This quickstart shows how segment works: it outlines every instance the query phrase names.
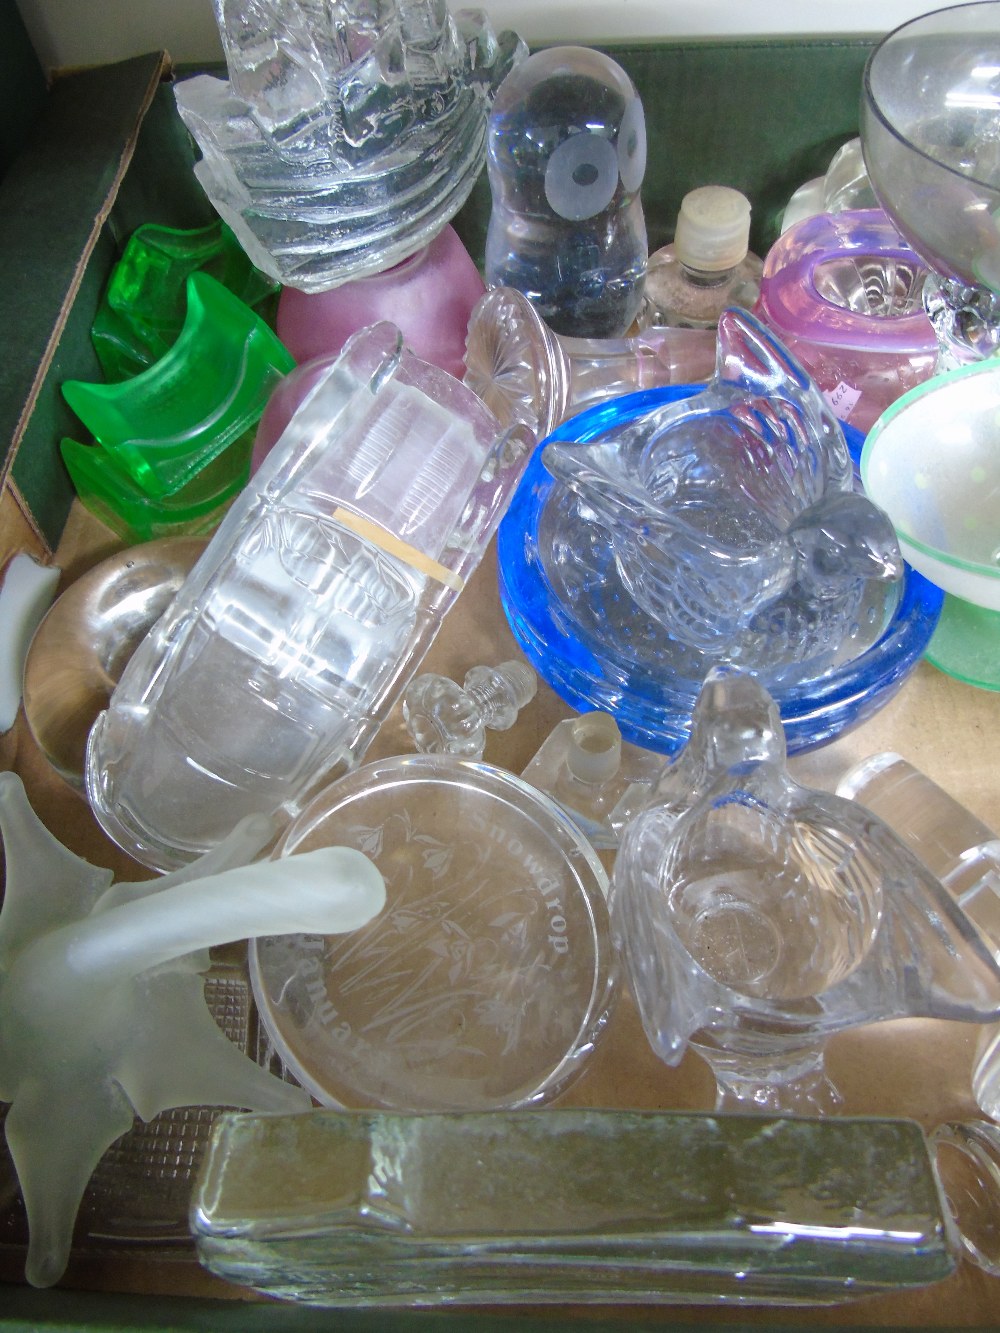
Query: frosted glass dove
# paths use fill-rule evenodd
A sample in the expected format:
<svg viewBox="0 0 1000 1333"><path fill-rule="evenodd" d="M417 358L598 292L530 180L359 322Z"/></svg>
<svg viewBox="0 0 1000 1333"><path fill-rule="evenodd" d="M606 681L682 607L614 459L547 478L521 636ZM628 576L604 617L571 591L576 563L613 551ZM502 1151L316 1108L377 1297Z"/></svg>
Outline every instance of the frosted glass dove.
<svg viewBox="0 0 1000 1333"><path fill-rule="evenodd" d="M386 898L382 877L366 856L350 848L330 848L248 866L240 863L256 853L274 832L270 820L256 816L242 822L228 839L192 866L149 883L111 885L112 873L93 866L63 847L34 815L18 776L0 773L0 822L6 861L6 892L0 918L0 1099L11 1103L4 1128L29 1218L28 1281L38 1287L58 1282L68 1260L74 1221L88 1179L106 1149L132 1125L136 1114L146 1121L163 1110L186 1105L221 1105L276 1112L309 1109L309 1096L262 1070L223 1035L206 1006L199 974L208 947L260 934L346 932L362 926L380 911Z"/></svg>

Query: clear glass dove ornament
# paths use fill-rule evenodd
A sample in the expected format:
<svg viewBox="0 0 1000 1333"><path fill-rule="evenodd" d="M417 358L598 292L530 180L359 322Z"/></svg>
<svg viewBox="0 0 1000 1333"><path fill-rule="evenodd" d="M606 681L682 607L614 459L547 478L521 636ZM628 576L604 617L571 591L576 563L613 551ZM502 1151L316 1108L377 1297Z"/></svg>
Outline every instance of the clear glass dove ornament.
<svg viewBox="0 0 1000 1333"><path fill-rule="evenodd" d="M897 1017L922 1016L983 1023L1000 1017L1000 966L948 892L882 821L852 801L797 785L778 756L733 764L724 742L717 771L701 798L678 815L676 800L650 804L624 831L611 890L613 919L647 1038L667 1064L678 1064L689 1044L709 1062L718 1083L718 1108L815 1110L837 1104L837 1094L823 1070L826 1038L844 1029ZM748 757L761 750L751 723L768 712L762 698L750 711ZM716 723L710 708L698 720L710 737ZM733 713L721 707L723 733L733 729ZM715 699L724 702L725 689L711 682Z"/></svg>
<svg viewBox="0 0 1000 1333"><path fill-rule="evenodd" d="M161 870L182 864L215 845L248 813L290 818L319 786L355 766L432 642L443 617L480 560L526 462L530 437L504 431L475 395L455 379L404 350L398 330L381 323L357 334L309 392L156 626L138 648L88 737L86 795L107 834L137 858Z"/></svg>
<svg viewBox="0 0 1000 1333"><path fill-rule="evenodd" d="M514 32L495 33L482 9L467 9L452 15L443 0L330 0L215 0L216 17L227 61L228 81L203 74L181 81L176 88L177 109L202 152L194 173L255 264L268 275L305 292L321 292L354 278L388 269L426 246L459 210L479 177L485 154L486 120L495 89L527 50Z"/></svg>
<svg viewBox="0 0 1000 1333"><path fill-rule="evenodd" d="M902 578L903 567L894 530L886 515L855 489L852 461L840 427L821 394L769 331L749 313L729 308L720 319L717 372L702 393L664 406L585 445L551 442L544 449L544 466L585 508L591 524L612 546L617 577L636 614L650 617L663 633L652 649L663 654L666 639L681 649L670 664L684 676L702 679L709 665L722 661L774 674L783 665L830 665L846 641L856 635L866 598ZM590 617L622 615L613 605L618 588L593 596L584 530L565 524L566 510L553 512L540 558L559 599L574 604L592 601Z"/></svg>

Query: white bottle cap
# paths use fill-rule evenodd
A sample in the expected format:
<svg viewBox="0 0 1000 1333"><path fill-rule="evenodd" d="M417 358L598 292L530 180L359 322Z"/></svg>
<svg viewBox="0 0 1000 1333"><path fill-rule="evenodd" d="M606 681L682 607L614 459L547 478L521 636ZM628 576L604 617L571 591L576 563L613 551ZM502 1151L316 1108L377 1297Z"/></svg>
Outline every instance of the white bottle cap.
<svg viewBox="0 0 1000 1333"><path fill-rule="evenodd" d="M748 254L751 207L749 200L738 190L724 186L703 186L684 195L677 221L674 243L675 256L685 266L699 271L712 272L734 268Z"/></svg>

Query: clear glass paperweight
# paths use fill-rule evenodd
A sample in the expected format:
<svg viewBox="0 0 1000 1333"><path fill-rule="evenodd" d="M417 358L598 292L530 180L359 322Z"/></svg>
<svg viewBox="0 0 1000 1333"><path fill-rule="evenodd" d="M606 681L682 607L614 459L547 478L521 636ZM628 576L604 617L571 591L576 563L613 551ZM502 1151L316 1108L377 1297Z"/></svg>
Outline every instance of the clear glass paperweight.
<svg viewBox="0 0 1000 1333"><path fill-rule="evenodd" d="M217 1126L193 1202L192 1226L202 1264L221 1277L281 1298L314 1305L377 1307L562 1303L820 1305L937 1282L954 1270L944 1208L920 1126L906 1120L706 1115L576 1109L535 1112L410 1116L319 1111L303 1116L226 1116Z"/></svg>
<svg viewBox="0 0 1000 1333"><path fill-rule="evenodd" d="M507 76L497 93L489 119L487 160L492 206L486 242L485 275L488 287L509 287L524 293L555 333L587 338L620 337L627 332L641 306L648 243L640 195L646 164L645 114L636 89L626 72L606 53L578 46L554 46L534 53Z"/></svg>
<svg viewBox="0 0 1000 1333"><path fill-rule="evenodd" d="M158 869L182 864L214 845L243 817L254 812L289 820L320 785L357 764L479 560L522 472L528 445L517 433L503 432L478 398L458 381L404 351L398 329L383 323L357 334L300 405L284 433L225 519L165 615L138 648L90 735L86 772L87 795L99 823L126 851Z"/></svg>
<svg viewBox="0 0 1000 1333"><path fill-rule="evenodd" d="M626 738L645 748L671 753L682 741L705 673L722 656L723 633L730 632L730 658L752 669L778 701L791 751L820 745L887 702L925 650L940 612L941 594L929 581L907 568L898 582L882 582L884 545L866 545L883 527L854 529L857 545L837 548L837 535L852 534L843 523L813 543L807 515L786 537L804 560L797 568L818 571L826 589L811 601L799 598L802 587L784 582L792 565L780 558L784 540L769 544L749 505L742 510L741 544L728 540L719 555L727 577L717 576L709 532L697 530L699 520L738 518L739 477L722 486L709 458L701 468L693 444L712 438L739 471L740 451L728 445L742 430L696 386L668 386L601 404L561 425L536 451L499 533L500 594L518 645L546 681L575 709L613 711ZM745 434L747 477L764 485L779 456L790 464L789 476L771 487L766 503L795 505L823 475L808 451L800 454L801 472L795 471L795 424L776 418L768 393L748 397L745 415L763 434ZM848 426L835 450L837 504L846 499L863 440ZM646 469L657 505L645 493L629 512L629 486L604 486L611 469L621 481L625 454ZM660 512L671 504L679 477L690 501L688 531ZM566 477L576 470L583 483L573 490L549 470L554 442ZM662 452L656 424L678 424L664 432ZM873 579L853 576L866 562ZM645 593L636 583L649 572Z"/></svg>
<svg viewBox="0 0 1000 1333"><path fill-rule="evenodd" d="M1000 965L946 889L885 823L853 801L794 783L769 737L774 717L764 690L739 674L708 680L709 699L691 743L699 754L713 754L713 733L719 738L701 797L681 812L671 792L654 799L623 831L612 883L612 916L646 1034L654 1051L668 1064L678 1064L689 1044L708 1061L717 1079L719 1108L827 1109L839 1099L824 1071L824 1044L832 1033L892 1018L918 1016L982 1023L1000 1019ZM743 760L733 742L745 736Z"/></svg>
<svg viewBox="0 0 1000 1333"><path fill-rule="evenodd" d="M228 67L228 81L203 74L177 83L177 109L202 151L195 173L215 206L260 270L306 292L321 292L350 279L390 268L427 245L463 205L484 165L487 114L495 89L527 50L513 32L495 33L482 9L466 9L452 15L442 0L380 0L376 3L257 0L250 6L231 0L215 0L215 11Z"/></svg>
<svg viewBox="0 0 1000 1333"><path fill-rule="evenodd" d="M849 209L870 209L878 205L865 165L860 138L856 137L841 145L831 159L824 175L804 182L791 197L782 215L781 228L782 233L804 219L822 214L833 214Z"/></svg>
<svg viewBox="0 0 1000 1333"><path fill-rule="evenodd" d="M374 762L332 785L289 827L280 849L286 854L327 846L350 846L369 855L386 879L387 910L350 940L318 934L264 937L251 944L251 977L259 1012L283 1064L324 1105L377 1106L407 1110L472 1110L535 1105L552 1099L581 1073L607 1023L614 990L604 871L584 836L555 804L520 780L497 768L443 755L416 755Z"/></svg>

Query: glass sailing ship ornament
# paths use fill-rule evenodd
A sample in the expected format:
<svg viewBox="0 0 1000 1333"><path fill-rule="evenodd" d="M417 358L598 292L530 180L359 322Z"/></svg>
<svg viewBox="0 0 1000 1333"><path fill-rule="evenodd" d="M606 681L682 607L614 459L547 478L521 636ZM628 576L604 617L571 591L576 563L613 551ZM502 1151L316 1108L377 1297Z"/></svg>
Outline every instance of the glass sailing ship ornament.
<svg viewBox="0 0 1000 1333"><path fill-rule="evenodd" d="M709 679L714 705L702 712L690 743L705 755L716 749L721 759L701 798L679 813L676 799L655 800L624 829L612 889L612 919L647 1037L656 1053L668 1064L677 1065L689 1045L708 1061L718 1082L718 1109L818 1110L837 1104L837 1093L824 1072L824 1044L832 1033L905 1015L984 1023L1000 1017L1000 966L946 888L879 818L850 800L798 785L790 779L782 756L752 757L762 748L755 732L759 718L770 716L765 691L736 676L733 685L737 707L730 706L725 679ZM734 737L746 736L747 762L732 763Z"/></svg>
<svg viewBox="0 0 1000 1333"><path fill-rule="evenodd" d="M483 11L469 8L452 16L443 0L383 0L365 5L352 0L215 0L215 13L228 65L228 81L201 74L176 86L177 109L203 154L194 172L258 269L304 292L322 292L352 278L390 268L427 245L463 205L481 171L485 155L486 119L495 89L527 50L514 32L495 33Z"/></svg>
<svg viewBox="0 0 1000 1333"><path fill-rule="evenodd" d="M724 660L750 669L831 660L857 623L868 585L897 582L904 572L895 533L887 516L855 488L852 460L839 426L823 396L768 330L748 312L728 308L720 319L717 373L701 394L664 406L585 445L550 441L542 456L547 470L586 506L591 522L611 543L621 583L639 611L655 620L672 640L705 657L705 666ZM589 596L587 563L573 548L587 540L585 532L554 529L542 562L572 602Z"/></svg>
<svg viewBox="0 0 1000 1333"><path fill-rule="evenodd" d="M487 158L492 206L486 241L485 272L487 287L508 286L524 293L555 333L581 337L623 337L641 306L648 242L639 190L647 167L644 109L631 79L613 59L597 50L574 46L558 46L534 53L507 76L496 95L489 120Z"/></svg>
<svg viewBox="0 0 1000 1333"><path fill-rule="evenodd" d="M357 334L305 399L216 533L164 616L135 652L88 740L86 791L96 818L118 844L154 868L174 868L213 847L244 816L257 812L288 819L318 786L355 766L427 650L444 616L481 558L526 463L531 437L502 429L476 396L459 382L405 350L398 329L383 322Z"/></svg>

